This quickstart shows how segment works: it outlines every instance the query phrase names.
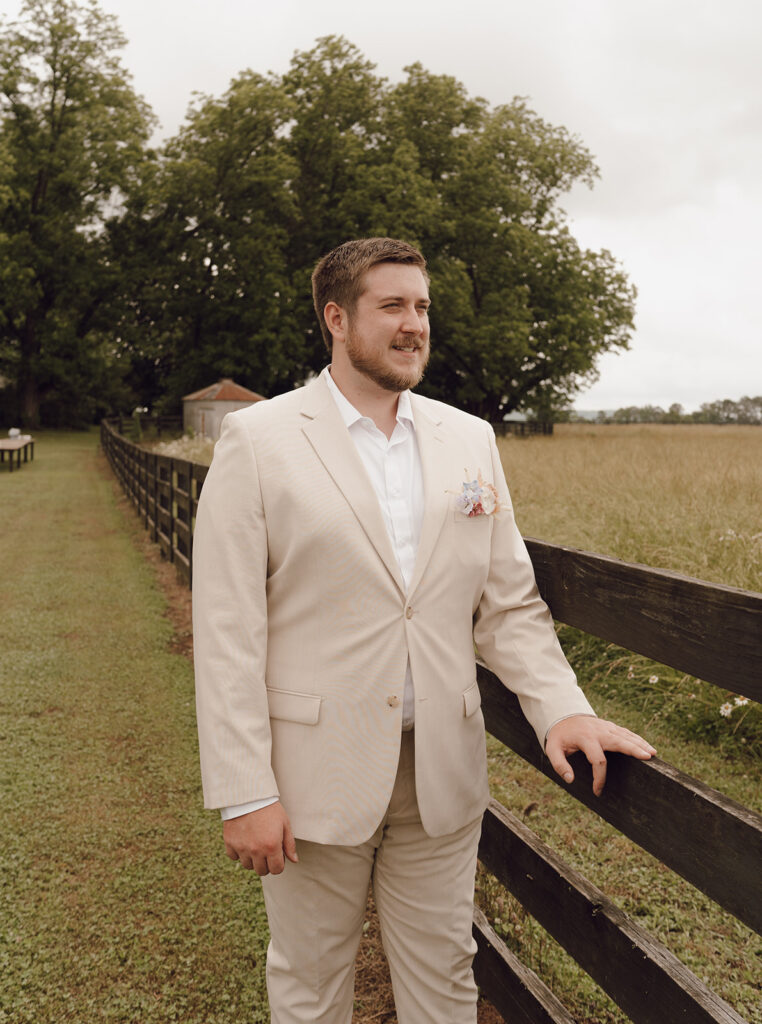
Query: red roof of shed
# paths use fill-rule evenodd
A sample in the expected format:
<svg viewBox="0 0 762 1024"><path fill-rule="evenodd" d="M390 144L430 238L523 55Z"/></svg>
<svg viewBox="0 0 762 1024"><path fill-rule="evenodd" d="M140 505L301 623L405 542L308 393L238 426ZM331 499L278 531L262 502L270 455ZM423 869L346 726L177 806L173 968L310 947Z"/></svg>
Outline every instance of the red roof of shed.
<svg viewBox="0 0 762 1024"><path fill-rule="evenodd" d="M195 400L209 400L252 402L264 400L264 397L236 383L231 378L225 378L212 385L183 397L182 401Z"/></svg>

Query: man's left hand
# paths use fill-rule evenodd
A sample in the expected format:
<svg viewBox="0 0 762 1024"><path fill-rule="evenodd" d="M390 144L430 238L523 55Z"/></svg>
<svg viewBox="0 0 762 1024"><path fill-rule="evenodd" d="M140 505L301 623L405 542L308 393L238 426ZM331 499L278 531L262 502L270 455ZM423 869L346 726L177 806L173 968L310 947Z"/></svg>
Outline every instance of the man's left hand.
<svg viewBox="0 0 762 1024"><path fill-rule="evenodd" d="M554 724L548 732L545 751L553 768L568 784L574 780L574 773L567 759L568 754L581 750L593 768L593 792L597 797L601 794L605 785L607 764L605 751L619 752L644 760L650 759L657 751L639 735L612 722L585 715L573 715Z"/></svg>

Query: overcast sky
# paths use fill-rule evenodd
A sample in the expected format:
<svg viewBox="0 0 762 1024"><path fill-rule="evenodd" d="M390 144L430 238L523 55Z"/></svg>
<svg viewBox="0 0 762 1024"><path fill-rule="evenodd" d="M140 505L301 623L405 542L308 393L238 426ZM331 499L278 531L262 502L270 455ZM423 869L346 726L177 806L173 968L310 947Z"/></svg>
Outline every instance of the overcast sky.
<svg viewBox="0 0 762 1024"><path fill-rule="evenodd" d="M295 51L310 49L319 35L344 34L390 81L400 80L405 66L418 60L431 72L455 75L470 92L496 105L521 94L540 116L577 134L596 157L602 177L593 191L576 187L563 204L582 246L612 251L638 289L636 331L629 352L600 360L600 381L578 397L577 408L588 409L680 402L689 410L708 400L762 394L762 289L760 282L762 231L762 4L757 0L436 0L364 2L336 0L101 0L101 7L116 14L129 43L122 59L162 123L160 138L174 133L182 121L194 90L219 96L241 70L285 72ZM17 15L21 0L0 0L0 13Z"/></svg>

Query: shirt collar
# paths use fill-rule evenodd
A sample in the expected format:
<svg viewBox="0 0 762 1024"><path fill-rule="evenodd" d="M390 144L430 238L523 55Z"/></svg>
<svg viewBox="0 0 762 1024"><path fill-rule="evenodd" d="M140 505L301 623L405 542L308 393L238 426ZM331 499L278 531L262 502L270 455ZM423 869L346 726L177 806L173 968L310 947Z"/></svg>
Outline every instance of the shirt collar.
<svg viewBox="0 0 762 1024"><path fill-rule="evenodd" d="M330 367L325 367L321 374L324 378L336 403L345 425L349 428L354 424L365 418L349 401L337 386L330 373ZM405 390L399 394L396 418L398 422L406 420L406 425L414 427L414 422L411 399L409 390Z"/></svg>

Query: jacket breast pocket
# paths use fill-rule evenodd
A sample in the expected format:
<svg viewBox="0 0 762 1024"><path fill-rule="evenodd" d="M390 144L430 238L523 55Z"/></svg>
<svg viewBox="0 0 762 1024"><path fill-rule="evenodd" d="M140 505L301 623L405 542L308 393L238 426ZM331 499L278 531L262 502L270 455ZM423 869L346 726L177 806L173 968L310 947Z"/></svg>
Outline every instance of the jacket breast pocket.
<svg viewBox="0 0 762 1024"><path fill-rule="evenodd" d="M267 687L267 693L268 705L270 718L289 721L307 725L316 725L319 719L320 706L322 698L317 695Z"/></svg>

